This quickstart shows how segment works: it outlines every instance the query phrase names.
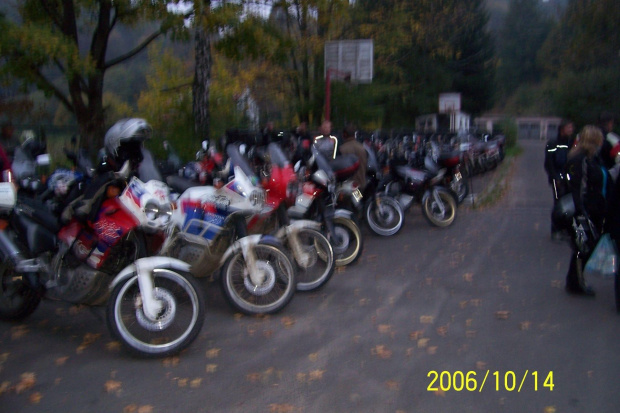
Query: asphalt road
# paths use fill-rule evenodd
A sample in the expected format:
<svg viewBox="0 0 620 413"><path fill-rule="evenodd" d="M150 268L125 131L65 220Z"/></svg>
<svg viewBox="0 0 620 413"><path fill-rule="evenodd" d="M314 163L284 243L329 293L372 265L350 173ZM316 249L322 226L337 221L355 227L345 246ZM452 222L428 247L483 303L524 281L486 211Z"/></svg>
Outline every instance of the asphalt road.
<svg viewBox="0 0 620 413"><path fill-rule="evenodd" d="M197 340L178 357L161 360L139 360L126 355L111 339L100 311L46 302L24 324L0 324L0 412L306 412L619 412L618 374L620 370L620 316L615 312L612 281L591 279L598 295L593 299L569 296L562 290L570 252L567 244L552 242L549 235L550 192L542 169L544 142L526 141L509 177L509 190L497 205L485 208L461 208L454 226L444 229L433 228L424 220L418 205L408 212L404 229L393 238L378 238L365 231L365 249L360 262L341 271L319 292L296 295L288 307L275 316L257 318L235 314L224 300L217 285L205 284L208 300L206 323ZM474 181L474 190L481 190L488 177Z"/></svg>

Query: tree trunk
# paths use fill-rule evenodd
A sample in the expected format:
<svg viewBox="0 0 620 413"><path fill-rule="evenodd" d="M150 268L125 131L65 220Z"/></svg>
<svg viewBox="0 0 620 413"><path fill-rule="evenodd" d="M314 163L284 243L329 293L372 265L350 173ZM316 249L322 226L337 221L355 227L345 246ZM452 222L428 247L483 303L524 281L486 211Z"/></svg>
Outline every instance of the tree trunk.
<svg viewBox="0 0 620 413"><path fill-rule="evenodd" d="M195 125L195 133L197 138L201 140L209 140L209 124L210 120L209 101L209 97L211 81L211 73L212 61L210 33L206 31L203 24L198 24L196 28L195 39L195 74L193 86L193 110ZM206 0L201 3L201 14L203 19L209 9L210 1ZM202 19L197 19L200 23Z"/></svg>

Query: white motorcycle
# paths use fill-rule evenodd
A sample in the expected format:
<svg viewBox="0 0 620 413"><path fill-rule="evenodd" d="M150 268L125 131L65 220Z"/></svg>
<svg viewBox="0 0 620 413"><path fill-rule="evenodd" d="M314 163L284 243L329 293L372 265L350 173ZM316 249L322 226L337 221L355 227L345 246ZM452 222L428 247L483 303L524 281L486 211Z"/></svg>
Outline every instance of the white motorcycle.
<svg viewBox="0 0 620 413"><path fill-rule="evenodd" d="M277 312L287 305L294 295L296 284L296 273L286 250L278 239L265 235L248 235L247 222L253 215L260 214L265 206L265 191L257 185L258 180L236 145L228 145L227 151L234 173L234 178L224 185L191 187L185 190L176 201L177 207L172 214L173 228L162 250L163 254L178 258L191 264L193 276L220 278L223 292L234 308L246 314L265 314ZM174 188L177 177L172 177L168 181Z"/></svg>
<svg viewBox="0 0 620 413"><path fill-rule="evenodd" d="M98 205L92 221L74 217L63 227L40 201L17 195L12 183L0 183L0 319L11 321L25 318L36 309L42 298L58 299L73 303L95 306L107 305L107 322L110 330L131 353L146 357L159 357L177 353L189 345L197 336L202 326L205 315L203 291L190 274L190 265L177 259L151 255L163 241L163 229L168 225L171 209L167 188L162 182L152 181L145 183L134 177L128 184L129 163L113 179L103 183L93 205Z"/></svg>

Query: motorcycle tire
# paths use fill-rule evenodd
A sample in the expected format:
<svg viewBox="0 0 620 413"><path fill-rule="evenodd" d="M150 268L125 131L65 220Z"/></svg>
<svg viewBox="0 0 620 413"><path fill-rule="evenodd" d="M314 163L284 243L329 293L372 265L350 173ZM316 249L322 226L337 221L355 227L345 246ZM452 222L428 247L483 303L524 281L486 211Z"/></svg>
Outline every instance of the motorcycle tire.
<svg viewBox="0 0 620 413"><path fill-rule="evenodd" d="M291 248L294 263L296 267L297 291L313 291L319 289L329 281L334 273L335 265L334 253L332 246L326 237L320 232L314 229L309 228L305 228L298 231L297 236L304 256L298 257Z"/></svg>
<svg viewBox="0 0 620 413"><path fill-rule="evenodd" d="M360 228L354 220L348 218L336 217L334 221L335 234L331 241L334 252L336 262L336 266L343 266L355 263L361 255L363 248L363 240Z"/></svg>
<svg viewBox="0 0 620 413"><path fill-rule="evenodd" d="M437 193L440 200L443 204L444 212L442 212L440 207L432 194L429 196L425 197L422 203L422 211L425 218L433 225L439 227L446 227L452 224L456 218L457 204L454 196L449 191L442 188L438 188Z"/></svg>
<svg viewBox="0 0 620 413"><path fill-rule="evenodd" d="M291 259L281 245L270 240L263 239L256 246L254 250L257 260L257 265L265 272L266 278L261 285L253 285L241 250L231 255L226 261L222 268L221 285L224 294L233 307L243 313L249 315L270 314L278 312L286 306L292 298L296 289L296 276Z"/></svg>
<svg viewBox="0 0 620 413"><path fill-rule="evenodd" d="M402 208L398 202L389 196L383 196L378 198L382 205L383 212L379 211L375 200L372 200L366 204L365 213L366 221L371 230L376 234L382 236L392 236L399 232L403 225L404 221L404 213Z"/></svg>
<svg viewBox="0 0 620 413"><path fill-rule="evenodd" d="M156 320L149 319L144 313L140 304L142 300L138 283L138 276L136 275L118 284L112 292L107 307L107 323L112 335L118 339L130 353L144 358L164 357L178 353L189 345L198 335L202 327L205 316L205 302L203 290L196 280L190 275L167 269L155 269L152 275L155 294L158 300L163 302L164 306Z"/></svg>
<svg viewBox="0 0 620 413"><path fill-rule="evenodd" d="M0 266L0 320L9 321L19 321L31 315L37 308L41 300L41 295L27 284L22 277L16 274L12 263L6 262Z"/></svg>

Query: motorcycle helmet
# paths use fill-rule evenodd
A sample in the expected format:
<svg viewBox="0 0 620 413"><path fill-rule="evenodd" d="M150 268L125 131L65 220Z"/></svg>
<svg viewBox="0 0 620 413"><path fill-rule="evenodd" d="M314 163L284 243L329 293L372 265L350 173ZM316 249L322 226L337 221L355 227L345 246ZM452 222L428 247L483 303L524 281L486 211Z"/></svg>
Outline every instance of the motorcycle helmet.
<svg viewBox="0 0 620 413"><path fill-rule="evenodd" d="M126 161L130 161L132 169L137 168L143 159L142 147L145 140L150 138L152 130L151 126L144 119L138 118L131 118L127 119L122 119L115 123L107 132L104 138L104 149L109 162L113 164L115 169L120 169Z"/></svg>

